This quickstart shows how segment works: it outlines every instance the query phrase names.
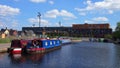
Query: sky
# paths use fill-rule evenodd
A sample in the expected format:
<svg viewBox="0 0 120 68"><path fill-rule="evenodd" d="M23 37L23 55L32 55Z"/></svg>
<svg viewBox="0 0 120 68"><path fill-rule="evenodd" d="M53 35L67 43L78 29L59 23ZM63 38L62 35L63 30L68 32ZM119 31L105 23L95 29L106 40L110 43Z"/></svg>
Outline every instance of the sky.
<svg viewBox="0 0 120 68"><path fill-rule="evenodd" d="M40 26L43 27L59 27L59 22L61 22L61 25L67 27L71 27L73 23L74 24L82 24L86 23L91 24L98 24L109 23L111 28L114 30L116 26L117 22L119 22L120 20L120 0L0 0L0 30L1 28L5 28L7 27L9 29L22 30L22 27L32 27L34 24L36 28L37 26L38 28L39 24L38 12L41 13L41 17L40 18L41 22Z"/></svg>

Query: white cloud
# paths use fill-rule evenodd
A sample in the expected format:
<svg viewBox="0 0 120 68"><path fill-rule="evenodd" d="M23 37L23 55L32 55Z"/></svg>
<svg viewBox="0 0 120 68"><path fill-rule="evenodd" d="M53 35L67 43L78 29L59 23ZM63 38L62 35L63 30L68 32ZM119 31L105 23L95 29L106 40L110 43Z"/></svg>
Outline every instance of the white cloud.
<svg viewBox="0 0 120 68"><path fill-rule="evenodd" d="M76 18L76 16L70 12L69 12L65 10L61 10L61 12L59 12L60 16L68 17L75 18Z"/></svg>
<svg viewBox="0 0 120 68"><path fill-rule="evenodd" d="M30 18L27 20L31 23L37 23L38 21L38 19L36 18Z"/></svg>
<svg viewBox="0 0 120 68"><path fill-rule="evenodd" d="M111 14L113 13L113 11L120 10L120 0L103 0L104 1L94 2L93 4L92 0L87 0L86 3L88 5L85 8L75 8L75 10L79 11L79 12L84 12L84 11L92 11L92 10L108 10L108 12ZM109 11L110 10L110 11Z"/></svg>
<svg viewBox="0 0 120 68"><path fill-rule="evenodd" d="M31 2L38 3L46 2L46 0L30 0Z"/></svg>
<svg viewBox="0 0 120 68"><path fill-rule="evenodd" d="M109 10L108 12L109 14L113 14L113 10Z"/></svg>
<svg viewBox="0 0 120 68"><path fill-rule="evenodd" d="M11 16L16 15L20 13L20 9L11 7L6 5L0 5L0 16Z"/></svg>
<svg viewBox="0 0 120 68"><path fill-rule="evenodd" d="M15 19L12 23L12 27L17 27L18 25L18 23Z"/></svg>
<svg viewBox="0 0 120 68"><path fill-rule="evenodd" d="M54 3L54 1L49 1L49 2L52 6Z"/></svg>
<svg viewBox="0 0 120 68"><path fill-rule="evenodd" d="M54 10L47 11L45 15L45 17L52 18L57 18L55 17L59 16L59 11L56 9L52 9Z"/></svg>
<svg viewBox="0 0 120 68"><path fill-rule="evenodd" d="M17 20L13 18L9 18L9 20L6 20L6 18L4 19L0 19L0 28L6 28L4 27L13 28L11 29L18 27L16 28L20 27L17 25L19 25L18 20Z"/></svg>
<svg viewBox="0 0 120 68"><path fill-rule="evenodd" d="M106 21L104 22L108 21L108 18L104 17L98 17L91 19L94 21Z"/></svg>
<svg viewBox="0 0 120 68"><path fill-rule="evenodd" d="M0 23L0 27L3 27L4 25L1 21Z"/></svg>
<svg viewBox="0 0 120 68"><path fill-rule="evenodd" d="M16 20L15 20L15 17L13 16L18 15L20 13L20 9L19 8L13 8L13 7L7 5L2 5L0 4L0 26L4 28L4 27L17 27L17 22L15 22ZM11 24L12 24L12 25ZM11 25L11 26L10 25Z"/></svg>
<svg viewBox="0 0 120 68"><path fill-rule="evenodd" d="M42 26L49 26L49 22L46 20L43 19L41 20Z"/></svg>
<svg viewBox="0 0 120 68"><path fill-rule="evenodd" d="M84 16L87 14L85 12L81 12L81 13L78 14Z"/></svg>
<svg viewBox="0 0 120 68"><path fill-rule="evenodd" d="M56 9L52 9L54 10L47 11L45 15L45 17L51 18L55 18L59 16L65 17L76 18L76 16L70 12L66 11L67 10L62 10L60 11Z"/></svg>
<svg viewBox="0 0 120 68"><path fill-rule="evenodd" d="M41 24L39 25L44 26L49 26L49 22L47 20L41 19ZM38 23L39 22L38 18L30 18L27 20L31 23Z"/></svg>
<svg viewBox="0 0 120 68"><path fill-rule="evenodd" d="M104 17L94 17L96 18L92 18L91 20L86 20L83 22L88 23L108 23L109 19L108 21L108 18Z"/></svg>
<svg viewBox="0 0 120 68"><path fill-rule="evenodd" d="M94 21L90 20L85 20L84 23L96 23Z"/></svg>

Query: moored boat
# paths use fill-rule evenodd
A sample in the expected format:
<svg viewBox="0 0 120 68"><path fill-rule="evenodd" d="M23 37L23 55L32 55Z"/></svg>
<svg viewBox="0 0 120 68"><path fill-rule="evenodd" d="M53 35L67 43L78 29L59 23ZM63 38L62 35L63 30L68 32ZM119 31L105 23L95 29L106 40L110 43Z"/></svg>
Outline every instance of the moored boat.
<svg viewBox="0 0 120 68"><path fill-rule="evenodd" d="M10 49L9 47L8 49L8 53L13 54L27 54L40 53L44 53L55 50L61 48L60 43L61 45L60 40L56 39L35 39L33 40L12 40L11 45Z"/></svg>
<svg viewBox="0 0 120 68"><path fill-rule="evenodd" d="M68 44L72 42L72 40L70 38L66 37L60 37L59 40L60 40L62 44Z"/></svg>

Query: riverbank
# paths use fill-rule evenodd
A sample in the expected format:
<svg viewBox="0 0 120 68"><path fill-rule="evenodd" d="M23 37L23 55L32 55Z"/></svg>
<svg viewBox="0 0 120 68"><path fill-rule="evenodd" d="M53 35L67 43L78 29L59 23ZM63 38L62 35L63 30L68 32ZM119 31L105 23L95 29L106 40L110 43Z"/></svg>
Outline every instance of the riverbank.
<svg viewBox="0 0 120 68"><path fill-rule="evenodd" d="M80 42L83 40L72 40L73 43Z"/></svg>

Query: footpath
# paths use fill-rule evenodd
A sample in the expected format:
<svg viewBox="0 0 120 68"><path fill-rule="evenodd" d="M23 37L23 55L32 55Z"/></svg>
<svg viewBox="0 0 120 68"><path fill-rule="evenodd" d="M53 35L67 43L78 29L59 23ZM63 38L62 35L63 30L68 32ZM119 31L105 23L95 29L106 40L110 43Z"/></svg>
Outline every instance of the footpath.
<svg viewBox="0 0 120 68"><path fill-rule="evenodd" d="M10 43L3 43L1 44L0 42L0 53L7 52L7 48L11 47L10 46Z"/></svg>

